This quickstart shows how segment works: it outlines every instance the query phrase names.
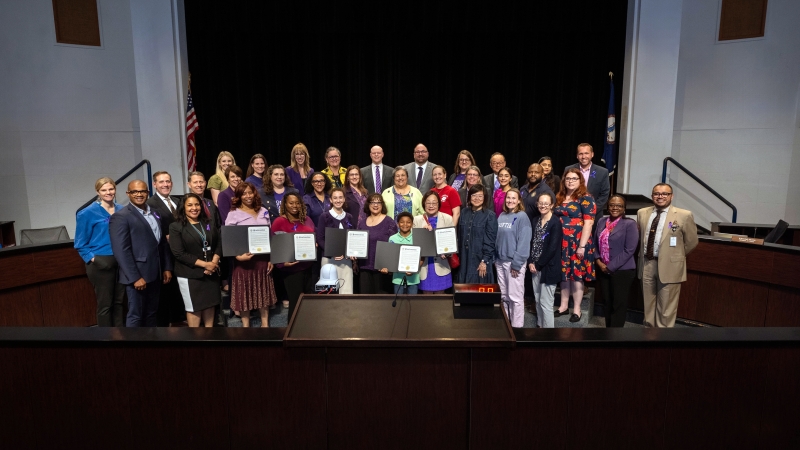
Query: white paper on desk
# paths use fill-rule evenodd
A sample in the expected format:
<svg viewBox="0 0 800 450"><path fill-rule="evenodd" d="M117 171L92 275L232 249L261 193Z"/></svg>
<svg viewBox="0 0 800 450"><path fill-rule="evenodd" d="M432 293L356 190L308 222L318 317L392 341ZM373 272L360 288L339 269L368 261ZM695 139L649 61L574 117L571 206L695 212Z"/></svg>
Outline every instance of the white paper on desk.
<svg viewBox="0 0 800 450"><path fill-rule="evenodd" d="M368 231L352 230L348 230L345 256L349 257L366 258L368 255L368 251L369 235Z"/></svg>
<svg viewBox="0 0 800 450"><path fill-rule="evenodd" d="M449 227L435 230L436 246L436 251L439 255L457 253L457 239L455 227Z"/></svg>
<svg viewBox="0 0 800 450"><path fill-rule="evenodd" d="M413 246L401 245L399 254L398 271L401 272L417 273L419 269L419 262L421 258L421 247L417 246Z"/></svg>
<svg viewBox="0 0 800 450"><path fill-rule="evenodd" d="M266 254L271 252L270 241L270 226L253 226L248 228L248 248L250 253L255 254Z"/></svg>
<svg viewBox="0 0 800 450"><path fill-rule="evenodd" d="M295 258L298 261L303 261L316 260L316 255L315 236L311 233L294 234Z"/></svg>

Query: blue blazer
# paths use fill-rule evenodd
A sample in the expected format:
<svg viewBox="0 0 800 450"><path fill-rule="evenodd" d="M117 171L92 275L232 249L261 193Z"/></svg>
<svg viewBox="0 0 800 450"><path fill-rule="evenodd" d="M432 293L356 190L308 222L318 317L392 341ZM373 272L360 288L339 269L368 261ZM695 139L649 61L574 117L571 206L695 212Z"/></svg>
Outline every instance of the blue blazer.
<svg viewBox="0 0 800 450"><path fill-rule="evenodd" d="M142 277L146 283L151 283L162 279L162 272L174 270L169 248L165 236L165 230L161 230L160 237L156 239L147 221L133 204L129 204L111 216L109 223L109 232L113 254L119 265L119 283L128 285L134 283Z"/></svg>
<svg viewBox="0 0 800 450"><path fill-rule="evenodd" d="M587 191L591 194L595 201L597 209L596 217L600 217L604 214L605 208L609 198L610 192L610 184L609 173L607 169L592 163L589 179L587 187ZM576 168L580 170L580 163L576 163L566 167L565 171L572 168Z"/></svg>
<svg viewBox="0 0 800 450"><path fill-rule="evenodd" d="M629 270L637 268L634 256L639 240L639 230L637 221L626 217L622 217L620 222L609 235L609 256L610 260L607 265L609 270L612 274L618 270ZM593 241L596 248L596 259L600 259L599 240L599 236L605 228L610 217L605 215L597 221Z"/></svg>

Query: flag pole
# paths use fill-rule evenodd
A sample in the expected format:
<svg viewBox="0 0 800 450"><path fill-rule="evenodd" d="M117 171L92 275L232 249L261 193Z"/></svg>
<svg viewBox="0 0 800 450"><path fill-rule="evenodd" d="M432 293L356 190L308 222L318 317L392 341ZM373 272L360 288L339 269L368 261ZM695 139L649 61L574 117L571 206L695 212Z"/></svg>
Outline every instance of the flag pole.
<svg viewBox="0 0 800 450"><path fill-rule="evenodd" d="M616 191L616 171L615 169L611 175L610 184L610 193L615 195ZM610 82L613 83L613 72L609 71Z"/></svg>

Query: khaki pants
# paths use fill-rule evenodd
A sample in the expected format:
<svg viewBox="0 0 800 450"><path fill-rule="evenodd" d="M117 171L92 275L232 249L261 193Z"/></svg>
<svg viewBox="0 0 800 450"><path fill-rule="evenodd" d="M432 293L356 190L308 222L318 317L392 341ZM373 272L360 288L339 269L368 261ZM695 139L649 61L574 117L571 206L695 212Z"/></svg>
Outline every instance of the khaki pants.
<svg viewBox="0 0 800 450"><path fill-rule="evenodd" d="M645 260L643 269L642 282L642 286L644 302L644 325L647 327L674 327L676 318L681 286L681 283L661 283L658 276L658 260L653 260L649 261Z"/></svg>

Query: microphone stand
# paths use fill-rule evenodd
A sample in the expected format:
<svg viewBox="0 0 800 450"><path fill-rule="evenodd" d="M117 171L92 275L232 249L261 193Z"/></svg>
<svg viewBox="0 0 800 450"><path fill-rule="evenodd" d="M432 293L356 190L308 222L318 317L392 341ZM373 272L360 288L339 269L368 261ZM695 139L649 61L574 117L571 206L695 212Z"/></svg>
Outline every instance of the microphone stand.
<svg viewBox="0 0 800 450"><path fill-rule="evenodd" d="M404 275L402 281L400 285L403 289L404 291L404 295L408 295L408 287L406 275ZM398 290L392 303L392 307L396 307L397 302L397 298L400 292L400 290Z"/></svg>

